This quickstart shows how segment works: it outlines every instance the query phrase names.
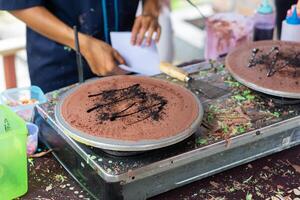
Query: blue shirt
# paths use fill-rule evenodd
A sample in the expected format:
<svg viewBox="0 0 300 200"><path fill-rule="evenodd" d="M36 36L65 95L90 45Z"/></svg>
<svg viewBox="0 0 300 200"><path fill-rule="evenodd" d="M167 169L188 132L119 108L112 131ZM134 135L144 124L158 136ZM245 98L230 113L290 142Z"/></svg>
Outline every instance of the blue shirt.
<svg viewBox="0 0 300 200"><path fill-rule="evenodd" d="M15 10L39 6L43 6L65 23L71 27L76 25L79 31L104 41L110 44L109 31L130 31L133 25L136 11L139 0L0 0L0 10ZM32 85L40 86L44 92L47 92L78 82L76 59L76 55L74 51L69 48L47 38L27 27L27 53L30 76ZM84 59L84 74L86 79L94 76L88 66Z"/></svg>

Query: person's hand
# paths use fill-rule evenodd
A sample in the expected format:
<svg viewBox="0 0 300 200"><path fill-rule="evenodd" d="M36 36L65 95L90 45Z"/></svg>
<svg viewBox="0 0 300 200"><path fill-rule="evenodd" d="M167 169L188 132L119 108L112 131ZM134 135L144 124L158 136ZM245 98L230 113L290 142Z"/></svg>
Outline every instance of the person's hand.
<svg viewBox="0 0 300 200"><path fill-rule="evenodd" d="M119 53L109 45L108 44L97 39L86 35L80 35L80 42L81 52L87 61L93 73L99 76L101 76L110 75L119 70L118 65L121 64L125 64L125 61Z"/></svg>
<svg viewBox="0 0 300 200"><path fill-rule="evenodd" d="M158 21L158 17L151 15L141 15L136 18L132 31L131 41L132 45L141 45L145 38L146 40L146 45L150 46L153 37L154 35L154 33L156 33L155 40L157 42L159 41L161 33L161 28ZM146 35L147 32L147 37Z"/></svg>

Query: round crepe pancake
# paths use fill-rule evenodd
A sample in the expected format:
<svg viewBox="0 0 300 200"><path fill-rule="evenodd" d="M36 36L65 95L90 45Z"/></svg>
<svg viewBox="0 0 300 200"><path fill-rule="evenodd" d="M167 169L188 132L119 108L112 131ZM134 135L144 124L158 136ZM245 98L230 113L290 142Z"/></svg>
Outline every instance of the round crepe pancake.
<svg viewBox="0 0 300 200"><path fill-rule="evenodd" d="M255 90L271 95L292 98L300 98L300 44L298 43L278 41L261 41L259 42L253 42L236 49L227 56L226 61L226 67L235 79L245 85ZM267 76L274 60L274 52L270 52L275 48L278 48L281 58L277 60L273 68L273 72L271 76ZM258 64L249 67L254 49L258 49L260 50L255 57ZM261 63L256 59L261 57L262 55L270 57L266 59L268 62ZM299 52L299 57L295 57ZM291 63L290 65L287 61Z"/></svg>
<svg viewBox="0 0 300 200"><path fill-rule="evenodd" d="M72 93L64 99L61 112L65 121L74 128L91 135L112 139L133 141L146 140L155 140L174 136L189 128L199 115L199 107L198 102L190 91L178 85L157 79L138 76L114 76L101 79L82 85Z"/></svg>

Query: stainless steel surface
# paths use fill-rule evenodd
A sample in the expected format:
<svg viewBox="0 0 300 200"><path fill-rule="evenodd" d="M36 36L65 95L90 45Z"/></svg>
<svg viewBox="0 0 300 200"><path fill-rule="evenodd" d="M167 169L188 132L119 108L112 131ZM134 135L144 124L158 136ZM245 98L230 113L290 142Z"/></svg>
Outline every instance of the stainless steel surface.
<svg viewBox="0 0 300 200"><path fill-rule="evenodd" d="M152 140L130 141L112 139L101 137L94 136L83 132L73 127L67 123L63 117L61 112L64 99L77 90L81 86L77 86L69 91L63 95L61 99L56 106L55 111L55 117L58 124L64 131L64 132L77 141L87 145L107 150L118 151L132 152L145 151L156 149L172 145L177 143L189 137L194 133L195 133L200 126L203 116L204 111L199 99L191 92L184 88L186 90L193 95L198 105L198 110L199 110L197 118L193 122L190 127L180 133L179 133L174 136L157 140Z"/></svg>
<svg viewBox="0 0 300 200"><path fill-rule="evenodd" d="M295 115L289 116L271 124L263 125L255 130L232 137L230 143L224 140L214 141L206 145L198 146L196 140L203 138L203 130L198 130L194 135L178 144L165 148L146 152L136 156L122 157L111 156L100 150L77 142L68 135L58 124L53 111L56 101L52 104L37 105L39 116L36 123L40 125L40 138L45 142L47 146L53 149L56 157L59 161L78 182L97 199L124 200L143 200L155 195L162 193L215 174L234 167L251 161L292 147L300 144L300 116L297 114L300 109L300 105L295 105L289 106L289 110L295 112ZM192 69L186 68L187 71L194 71L197 66L201 69L201 65L194 65ZM209 106L213 102L210 100L205 100L204 106ZM58 94L58 96L66 91L62 89ZM282 104L278 108L283 109Z"/></svg>
<svg viewBox="0 0 300 200"><path fill-rule="evenodd" d="M125 188L124 193L124 199L131 200L142 200L193 182L235 167L263 157L292 147L300 144L300 133L298 128L272 134L272 136L261 138L257 140L251 140L247 142L240 141L236 141L235 147L226 149L225 144L220 144L209 147L202 152L199 151L192 156L183 154L186 162L176 167L167 169L165 172L156 174L145 178L138 181L129 183ZM169 161L171 167L171 161L173 161L173 163L180 162L180 158L172 160Z"/></svg>
<svg viewBox="0 0 300 200"><path fill-rule="evenodd" d="M228 93L228 91L222 88L217 87L213 85L212 85L206 81L205 81L198 79L190 78L188 82L189 86L189 87L192 91L196 91L203 94L210 99L214 99L223 96Z"/></svg>

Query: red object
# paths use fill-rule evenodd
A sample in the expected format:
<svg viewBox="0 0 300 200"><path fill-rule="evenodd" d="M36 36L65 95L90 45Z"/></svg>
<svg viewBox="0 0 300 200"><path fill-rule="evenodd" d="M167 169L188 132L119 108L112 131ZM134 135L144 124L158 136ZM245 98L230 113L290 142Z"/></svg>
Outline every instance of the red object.
<svg viewBox="0 0 300 200"><path fill-rule="evenodd" d="M18 87L17 86L16 76L15 63L15 55L8 55L3 57L4 71L6 87L7 89L12 88Z"/></svg>

